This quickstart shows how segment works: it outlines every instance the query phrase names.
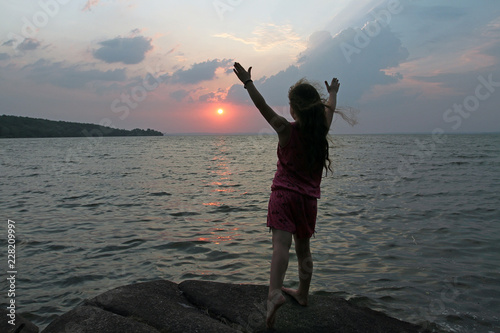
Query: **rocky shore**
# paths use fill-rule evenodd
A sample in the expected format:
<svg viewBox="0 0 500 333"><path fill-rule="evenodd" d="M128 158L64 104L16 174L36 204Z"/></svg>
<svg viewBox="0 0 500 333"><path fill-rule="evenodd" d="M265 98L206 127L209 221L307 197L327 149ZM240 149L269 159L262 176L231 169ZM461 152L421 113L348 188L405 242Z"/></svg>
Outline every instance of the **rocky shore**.
<svg viewBox="0 0 500 333"><path fill-rule="evenodd" d="M267 286L246 284L233 284L205 281L189 280L178 284L167 280L159 280L118 287L85 301L74 309L62 315L47 326L41 333L108 333L211 332L266 332L265 325ZM339 332L366 332L395 333L430 332L422 327L390 317L380 312L357 306L343 299L329 295L318 295L312 294L307 307L302 307L287 295L287 302L279 309L274 332ZM39 331L36 326L18 316L15 327L7 324L4 319L0 325L0 331L5 332L30 333Z"/></svg>

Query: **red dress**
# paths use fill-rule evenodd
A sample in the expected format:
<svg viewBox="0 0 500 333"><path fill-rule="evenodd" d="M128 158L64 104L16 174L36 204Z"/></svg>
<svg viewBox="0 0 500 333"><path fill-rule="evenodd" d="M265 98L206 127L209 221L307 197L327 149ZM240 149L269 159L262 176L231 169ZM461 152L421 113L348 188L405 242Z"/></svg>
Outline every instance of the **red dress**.
<svg viewBox="0 0 500 333"><path fill-rule="evenodd" d="M291 124L291 133L289 141L282 147L278 145L277 153L278 157L277 170L275 174L271 188L272 191L268 207L267 226L275 229L287 231L293 234L296 233L299 238L310 238L314 233L317 211L317 199L320 198L320 186L322 175L322 168L319 168L313 172L309 172L307 165L307 160L305 151L301 141L299 125L295 122Z"/></svg>

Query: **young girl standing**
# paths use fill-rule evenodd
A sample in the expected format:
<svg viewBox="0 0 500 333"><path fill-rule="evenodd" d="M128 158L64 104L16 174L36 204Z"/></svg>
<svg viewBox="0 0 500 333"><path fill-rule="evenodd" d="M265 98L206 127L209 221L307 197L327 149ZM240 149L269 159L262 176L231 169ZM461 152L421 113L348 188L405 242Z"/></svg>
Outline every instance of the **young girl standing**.
<svg viewBox="0 0 500 333"><path fill-rule="evenodd" d="M336 78L332 79L331 83L325 82L329 97L325 104L316 89L310 84L302 80L291 87L288 94L290 105L290 113L295 122L290 122L278 114L268 105L251 80L251 66L247 71L239 63L235 63L233 70L248 92L253 102L262 115L278 134L278 159L277 168L272 185L268 209L267 226L271 228L273 249L270 274L270 282L267 303L267 312L266 327L273 328L277 309L285 302L282 290L293 297L300 304L306 307L313 268L313 264L310 248L310 239L315 230L317 210L317 200L320 196L320 186L323 168L330 169L330 163L327 136L336 107L336 97L340 84ZM298 290L283 288L283 281L288 266L289 254L292 238L294 239L299 269L299 285Z"/></svg>

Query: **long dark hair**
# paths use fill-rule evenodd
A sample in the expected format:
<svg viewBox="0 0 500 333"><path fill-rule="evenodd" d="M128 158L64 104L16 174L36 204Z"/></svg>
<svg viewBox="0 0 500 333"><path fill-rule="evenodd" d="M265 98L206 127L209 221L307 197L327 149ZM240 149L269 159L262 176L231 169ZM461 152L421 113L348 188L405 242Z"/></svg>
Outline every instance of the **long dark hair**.
<svg viewBox="0 0 500 333"><path fill-rule="evenodd" d="M321 168L325 168L326 172L331 171L331 161L329 157L329 146L328 133L329 129L326 122L325 107L328 107L323 100L315 87L304 79L301 79L293 86L289 90L288 94L290 105L298 119L302 142L306 153L307 161L307 167L311 173Z"/></svg>

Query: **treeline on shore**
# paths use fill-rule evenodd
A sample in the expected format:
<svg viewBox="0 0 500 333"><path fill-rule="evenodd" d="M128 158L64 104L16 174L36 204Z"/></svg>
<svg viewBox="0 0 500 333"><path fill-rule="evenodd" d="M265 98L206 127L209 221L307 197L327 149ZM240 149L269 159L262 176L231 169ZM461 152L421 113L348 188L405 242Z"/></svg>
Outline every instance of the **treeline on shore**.
<svg viewBox="0 0 500 333"><path fill-rule="evenodd" d="M141 129L126 130L113 128L94 124L81 123L62 121L55 121L43 119L8 115L0 115L0 138L31 138L54 137L68 137L103 136L164 136L161 132L150 129L145 130Z"/></svg>

